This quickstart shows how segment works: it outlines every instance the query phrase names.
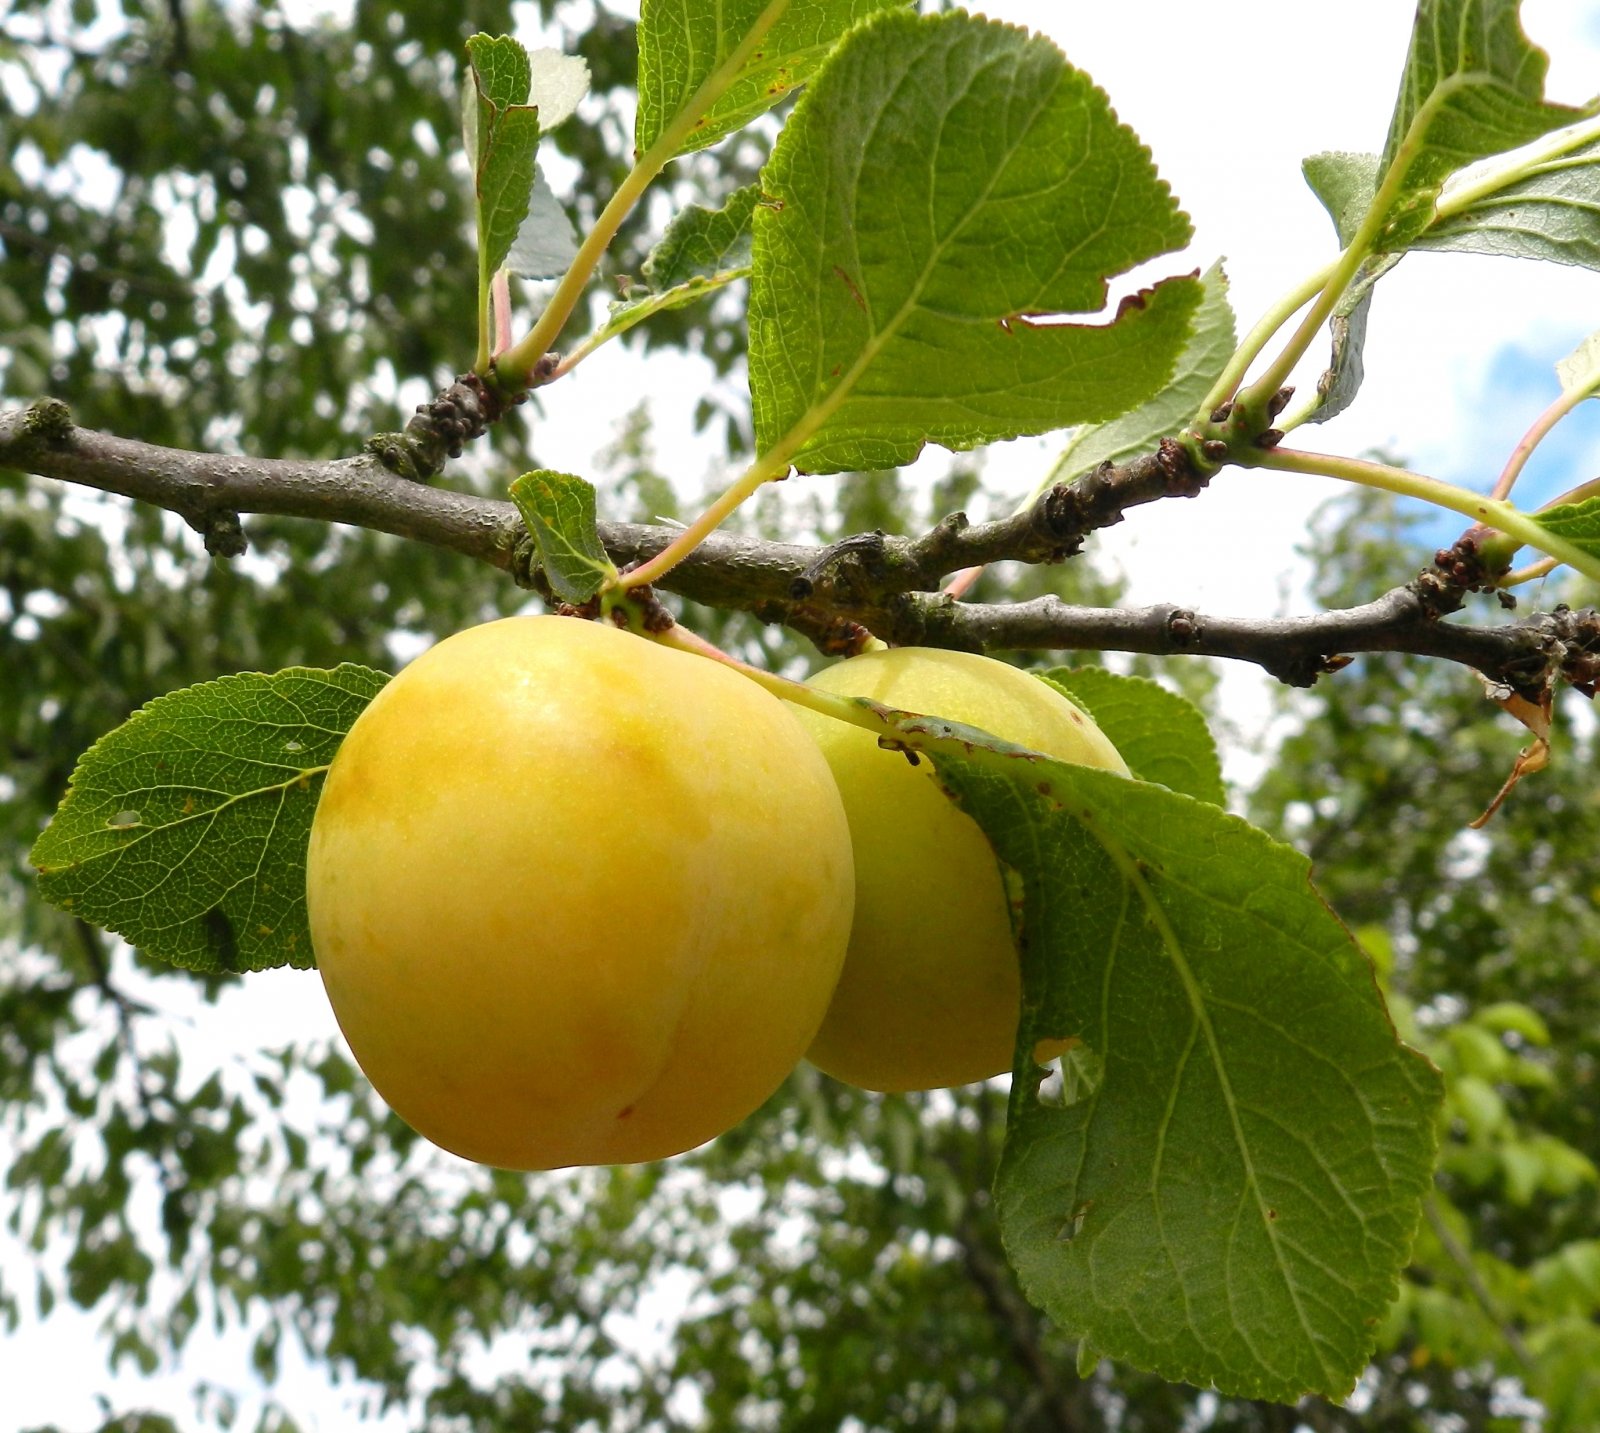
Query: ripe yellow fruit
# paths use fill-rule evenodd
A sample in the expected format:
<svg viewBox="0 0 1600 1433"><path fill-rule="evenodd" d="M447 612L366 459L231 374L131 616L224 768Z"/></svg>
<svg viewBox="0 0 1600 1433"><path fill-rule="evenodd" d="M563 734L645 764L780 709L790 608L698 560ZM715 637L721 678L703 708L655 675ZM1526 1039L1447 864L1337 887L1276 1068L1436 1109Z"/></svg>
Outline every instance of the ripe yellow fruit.
<svg viewBox="0 0 1600 1433"><path fill-rule="evenodd" d="M787 706L735 671L600 624L550 616L504 619L456 634L416 658L361 714L336 754L316 814L307 863L312 940L331 1004L358 1062L392 1109L427 1138L468 1159L518 1170L653 1160L699 1145L746 1117L775 1090L806 1051L831 997L849 935L853 880L847 821L826 763Z"/></svg>
<svg viewBox="0 0 1600 1433"><path fill-rule="evenodd" d="M848 956L835 996L808 1058L827 1073L863 1088L886 1091L938 1088L982 1079L1011 1069L1020 1009L1020 975L1003 884L994 855L979 827L938 789L927 762L914 768L901 753L882 749L868 731L806 711L806 723L834 771L849 819L856 864L856 912ZM962 722L1059 759L1129 774L1119 754L1086 714L1055 689L1006 663L967 653L907 648L863 654L825 670L811 681L819 689Z"/></svg>

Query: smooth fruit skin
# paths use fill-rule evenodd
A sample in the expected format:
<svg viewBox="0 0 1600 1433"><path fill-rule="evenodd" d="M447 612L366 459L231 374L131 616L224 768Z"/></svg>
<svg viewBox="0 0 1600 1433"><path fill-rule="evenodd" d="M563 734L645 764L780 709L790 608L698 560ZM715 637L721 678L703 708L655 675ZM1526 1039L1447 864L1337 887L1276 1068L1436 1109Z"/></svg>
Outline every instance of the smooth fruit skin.
<svg viewBox="0 0 1600 1433"><path fill-rule="evenodd" d="M893 1092L970 1083L1011 1069L1020 1009L1020 974L1003 884L995 857L977 825L940 791L926 762L914 768L902 753L881 749L871 732L806 711L805 722L834 771L849 819L856 864L856 912L848 957L834 1000L807 1057L827 1074L868 1089ZM933 649L903 648L860 655L821 672L810 683L830 693L871 698L892 707L956 720L1059 759L1129 774L1125 763L1085 712L1036 677L988 657Z"/></svg>
<svg viewBox="0 0 1600 1433"><path fill-rule="evenodd" d="M836 786L815 746L786 705L734 671L598 623L543 615L513 618L466 630L429 649L386 686L351 728L329 771L310 839L307 900L314 947L333 1010L359 1064L391 1108L431 1141L476 1162L522 1170L652 1160L691 1148L726 1130L760 1106L804 1055L831 997L849 935L853 881L848 829Z"/></svg>

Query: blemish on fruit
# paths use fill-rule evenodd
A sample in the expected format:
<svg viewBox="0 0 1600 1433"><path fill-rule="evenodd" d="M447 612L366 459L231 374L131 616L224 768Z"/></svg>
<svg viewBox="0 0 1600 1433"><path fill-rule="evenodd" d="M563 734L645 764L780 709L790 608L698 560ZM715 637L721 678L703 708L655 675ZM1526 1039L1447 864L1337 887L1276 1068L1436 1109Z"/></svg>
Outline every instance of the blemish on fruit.
<svg viewBox="0 0 1600 1433"><path fill-rule="evenodd" d="M617 1117L619 1120L628 1118L634 1113L635 1106L630 1104L618 1112Z"/></svg>

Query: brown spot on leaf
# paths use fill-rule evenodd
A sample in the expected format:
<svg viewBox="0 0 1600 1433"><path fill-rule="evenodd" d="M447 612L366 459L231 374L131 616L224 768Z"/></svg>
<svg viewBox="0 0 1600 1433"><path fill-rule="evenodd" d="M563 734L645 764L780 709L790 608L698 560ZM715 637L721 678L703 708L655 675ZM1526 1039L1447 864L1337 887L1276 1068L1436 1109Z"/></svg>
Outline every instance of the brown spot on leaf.
<svg viewBox="0 0 1600 1433"><path fill-rule="evenodd" d="M847 287L855 304L865 313L867 307L864 298L855 282L847 272L839 265L833 265L833 272Z"/></svg>

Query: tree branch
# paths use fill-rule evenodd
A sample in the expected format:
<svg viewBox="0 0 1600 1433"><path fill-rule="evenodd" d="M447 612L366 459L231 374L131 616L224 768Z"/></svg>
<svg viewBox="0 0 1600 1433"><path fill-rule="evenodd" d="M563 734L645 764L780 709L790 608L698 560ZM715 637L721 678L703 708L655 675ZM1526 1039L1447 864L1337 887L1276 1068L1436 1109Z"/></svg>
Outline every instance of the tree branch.
<svg viewBox="0 0 1600 1433"><path fill-rule="evenodd" d="M1013 604L967 604L937 591L941 578L962 568L1001 561L1052 562L1077 552L1086 534L1119 521L1128 508L1169 496L1192 496L1204 486L1174 445L1164 444L1156 454L1097 470L1051 490L1023 514L978 525L956 513L916 539L864 533L823 548L716 533L666 577L663 587L708 606L740 609L803 632L825 650L844 650L864 627L889 642L969 649L1071 649L1214 656L1255 663L1288 684L1308 685L1360 652L1405 652L1458 662L1531 697L1559 679L1589 691L1600 678L1600 613L1559 608L1493 626L1441 621L1471 584L1440 566L1362 606L1286 620L1211 616L1173 605L1118 610L1073 606L1051 596ZM447 549L505 570L523 585L543 590L530 541L512 503L426 485L422 480L483 418L482 396L458 384L420 412L406 433L376 440L362 456L328 461L275 460L169 449L80 428L56 399L0 414L0 464L151 503L183 516L223 556L243 551L241 512L356 525ZM644 561L668 545L674 528L602 521L599 536L618 566Z"/></svg>

